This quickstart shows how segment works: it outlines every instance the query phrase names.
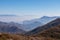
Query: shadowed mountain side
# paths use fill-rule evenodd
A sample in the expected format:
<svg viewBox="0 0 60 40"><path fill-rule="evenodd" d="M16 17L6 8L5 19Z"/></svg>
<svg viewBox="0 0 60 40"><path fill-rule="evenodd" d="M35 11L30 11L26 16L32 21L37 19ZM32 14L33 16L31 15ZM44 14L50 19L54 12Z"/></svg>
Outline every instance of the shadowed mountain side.
<svg viewBox="0 0 60 40"><path fill-rule="evenodd" d="M58 18L54 20L47 24L37 28L30 31L25 34L26 35L31 35L29 36L33 35L37 35L44 31L57 26L60 25L60 18Z"/></svg>
<svg viewBox="0 0 60 40"><path fill-rule="evenodd" d="M45 37L50 37L60 39L60 25L58 25L54 27L44 31L37 35L35 36L40 36L38 35Z"/></svg>
<svg viewBox="0 0 60 40"><path fill-rule="evenodd" d="M0 22L0 32L5 33L15 33L13 34L17 33L22 34L20 33L25 33L25 31L19 28L20 26L18 24L12 23Z"/></svg>
<svg viewBox="0 0 60 40"><path fill-rule="evenodd" d="M59 18L54 16L54 17L42 16L44 17L34 19L27 21L23 21L24 29L24 30L29 31L34 29L38 27L39 26L45 25L46 24L52 21L52 20L56 20L54 19Z"/></svg>

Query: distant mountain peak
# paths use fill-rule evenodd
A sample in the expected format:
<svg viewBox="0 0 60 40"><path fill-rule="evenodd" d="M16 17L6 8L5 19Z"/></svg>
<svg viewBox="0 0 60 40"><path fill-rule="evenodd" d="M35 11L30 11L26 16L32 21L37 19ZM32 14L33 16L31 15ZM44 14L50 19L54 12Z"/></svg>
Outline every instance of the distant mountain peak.
<svg viewBox="0 0 60 40"><path fill-rule="evenodd" d="M47 16L42 16L45 17L49 17Z"/></svg>
<svg viewBox="0 0 60 40"><path fill-rule="evenodd" d="M46 18L50 16L44 16L41 18Z"/></svg>
<svg viewBox="0 0 60 40"><path fill-rule="evenodd" d="M54 28L58 26L60 27L60 18L56 18L56 19L42 26L40 26L26 33L26 35L31 35L29 36L34 35L38 35L42 33L45 33L43 32L49 29ZM56 32L57 32L57 31L56 30ZM59 32L59 31L58 30L58 32ZM47 33L47 32L46 31L46 33Z"/></svg>

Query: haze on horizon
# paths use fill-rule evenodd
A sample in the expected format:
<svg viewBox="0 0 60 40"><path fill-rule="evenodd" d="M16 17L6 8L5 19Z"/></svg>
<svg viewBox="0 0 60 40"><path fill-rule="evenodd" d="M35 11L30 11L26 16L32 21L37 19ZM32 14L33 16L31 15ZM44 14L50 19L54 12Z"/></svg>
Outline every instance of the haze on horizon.
<svg viewBox="0 0 60 40"><path fill-rule="evenodd" d="M60 0L0 0L0 15L16 15L21 16L19 17L23 20L28 19L39 18L43 16L60 16Z"/></svg>

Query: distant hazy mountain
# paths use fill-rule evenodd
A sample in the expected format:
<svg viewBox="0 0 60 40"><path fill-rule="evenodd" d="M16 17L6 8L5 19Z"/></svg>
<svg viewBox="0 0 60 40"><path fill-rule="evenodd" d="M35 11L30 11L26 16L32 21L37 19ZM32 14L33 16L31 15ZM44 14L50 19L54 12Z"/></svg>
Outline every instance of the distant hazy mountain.
<svg viewBox="0 0 60 40"><path fill-rule="evenodd" d="M24 33L26 32L19 28L20 27L21 27L19 24L11 22L12 23L0 22L0 32L12 33Z"/></svg>
<svg viewBox="0 0 60 40"><path fill-rule="evenodd" d="M56 17L52 17L44 16L41 18L31 20L25 21L23 21L23 24L20 24L20 17L15 16L11 15L13 16L9 15L11 16L7 15L9 16L5 15L5 17L3 14L1 17L0 15L0 19L1 23L4 23L2 25L0 24L1 27L3 25L4 28L4 25L8 27L7 28L13 26L17 27L17 29L21 29L25 31L30 31L38 27L38 26L42 26L52 21L53 20L54 20L59 17L54 16ZM5 23L6 21L6 25ZM8 26L8 25L9 25L10 26Z"/></svg>
<svg viewBox="0 0 60 40"><path fill-rule="evenodd" d="M24 30L29 31L38 27L39 26L45 25L46 24L52 21L53 20L54 20L58 17L53 17L43 16L42 18L30 20L31 21L24 21L23 23L24 27L25 25Z"/></svg>
<svg viewBox="0 0 60 40"><path fill-rule="evenodd" d="M50 30L48 29L52 28L56 27L56 29L58 25L60 28L60 18L58 18L42 26L40 26L26 33L26 35L37 35L45 31L46 30Z"/></svg>

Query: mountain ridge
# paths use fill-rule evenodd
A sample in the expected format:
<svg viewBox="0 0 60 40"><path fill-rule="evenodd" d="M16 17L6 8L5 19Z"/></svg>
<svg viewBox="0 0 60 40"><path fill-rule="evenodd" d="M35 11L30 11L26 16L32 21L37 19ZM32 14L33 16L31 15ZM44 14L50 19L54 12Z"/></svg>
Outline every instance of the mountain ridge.
<svg viewBox="0 0 60 40"><path fill-rule="evenodd" d="M29 30L27 31L37 28L37 26L41 26L47 24L48 22L52 22L51 21L56 19L58 17L51 17L43 16L43 17L36 19L35 19L28 21L23 22L23 26L24 25L26 29L25 28L26 31Z"/></svg>
<svg viewBox="0 0 60 40"><path fill-rule="evenodd" d="M21 33L19 34L23 33L22 34L26 32L18 27L20 27L20 25L14 23L10 24L12 23L0 22L0 32L5 33L3 32L8 33Z"/></svg>
<svg viewBox="0 0 60 40"><path fill-rule="evenodd" d="M50 22L45 25L41 26L43 27L38 27L26 33L25 35L34 35L36 33L37 35L39 31L40 32L44 30L46 30L52 27L56 26L60 24L60 18L57 18L57 19Z"/></svg>

